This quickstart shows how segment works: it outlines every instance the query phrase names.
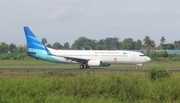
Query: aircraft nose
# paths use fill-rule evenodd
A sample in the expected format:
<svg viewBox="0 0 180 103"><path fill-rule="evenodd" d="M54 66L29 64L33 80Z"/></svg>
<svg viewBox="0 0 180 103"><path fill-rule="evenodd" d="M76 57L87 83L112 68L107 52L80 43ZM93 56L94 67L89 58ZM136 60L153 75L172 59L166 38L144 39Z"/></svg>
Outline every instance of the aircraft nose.
<svg viewBox="0 0 180 103"><path fill-rule="evenodd" d="M146 57L145 59L147 62L151 61L151 58L150 57Z"/></svg>

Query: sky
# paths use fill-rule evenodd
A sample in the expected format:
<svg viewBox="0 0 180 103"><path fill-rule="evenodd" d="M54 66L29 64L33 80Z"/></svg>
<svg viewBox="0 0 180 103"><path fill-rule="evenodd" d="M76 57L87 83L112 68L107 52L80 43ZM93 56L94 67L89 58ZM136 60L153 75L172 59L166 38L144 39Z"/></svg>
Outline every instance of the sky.
<svg viewBox="0 0 180 103"><path fill-rule="evenodd" d="M59 42L63 44L68 41L72 46L72 43L80 37L86 37L90 39L98 40L103 39L110 37L118 37L120 42L127 38L131 38L136 41L137 40L144 40L145 36L149 36L153 40L155 41L156 45L159 45L161 37L164 36L166 40L165 44L166 43L172 43L176 40L180 40L180 0L0 0L0 42L13 43L17 45L22 45L26 44L26 41L24 33L23 26L28 26L33 32L40 41L43 37L47 39L48 43L52 44L55 42Z"/></svg>

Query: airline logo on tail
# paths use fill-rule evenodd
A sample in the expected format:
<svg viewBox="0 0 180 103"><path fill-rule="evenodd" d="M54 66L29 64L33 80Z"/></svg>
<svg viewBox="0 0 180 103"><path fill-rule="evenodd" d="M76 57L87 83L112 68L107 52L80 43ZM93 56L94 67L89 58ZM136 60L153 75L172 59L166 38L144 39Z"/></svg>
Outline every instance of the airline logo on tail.
<svg viewBox="0 0 180 103"><path fill-rule="evenodd" d="M36 37L31 31L28 27L24 27L24 31L26 35L24 36L26 36L26 40L27 42L28 48L38 49L41 50L45 50L45 48L39 41Z"/></svg>
<svg viewBox="0 0 180 103"><path fill-rule="evenodd" d="M24 27L24 30L25 34L28 47L28 49L31 53L32 50L30 49L37 50L44 50L49 54L51 54L49 50L43 45L42 44L36 37L28 27Z"/></svg>
<svg viewBox="0 0 180 103"><path fill-rule="evenodd" d="M28 48L28 52L27 52L29 56L35 57L35 58L44 60L54 62L60 62L62 61L58 60L51 56L51 54L47 47L43 45L42 44L36 37L33 33L29 28L25 26L24 29L26 39Z"/></svg>

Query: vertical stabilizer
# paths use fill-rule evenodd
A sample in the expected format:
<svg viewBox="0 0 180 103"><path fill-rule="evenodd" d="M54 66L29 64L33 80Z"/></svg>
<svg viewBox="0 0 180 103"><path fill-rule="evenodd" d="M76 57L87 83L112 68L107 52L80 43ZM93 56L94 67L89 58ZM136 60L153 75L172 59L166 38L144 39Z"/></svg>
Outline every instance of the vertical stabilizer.
<svg viewBox="0 0 180 103"><path fill-rule="evenodd" d="M28 47L28 50L31 49L46 50L46 47L45 49L44 45L41 44L41 43L32 32L28 27L24 27L24 30L25 34Z"/></svg>
<svg viewBox="0 0 180 103"><path fill-rule="evenodd" d="M31 56L35 58L44 60L52 62L60 62L60 61L52 57L50 52L47 47L42 44L36 37L30 29L26 26L24 26L24 30L27 43L28 48L28 52L27 52L29 56Z"/></svg>

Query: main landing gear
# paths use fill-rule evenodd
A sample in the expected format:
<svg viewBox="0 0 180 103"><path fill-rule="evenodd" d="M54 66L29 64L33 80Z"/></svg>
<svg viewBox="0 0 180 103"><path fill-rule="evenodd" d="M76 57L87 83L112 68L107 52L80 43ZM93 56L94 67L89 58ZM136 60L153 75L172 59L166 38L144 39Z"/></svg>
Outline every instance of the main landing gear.
<svg viewBox="0 0 180 103"><path fill-rule="evenodd" d="M87 68L86 69L90 68L86 63L85 67L82 63L79 67L81 69Z"/></svg>
<svg viewBox="0 0 180 103"><path fill-rule="evenodd" d="M136 65L135 69L139 69L138 65L137 67Z"/></svg>

